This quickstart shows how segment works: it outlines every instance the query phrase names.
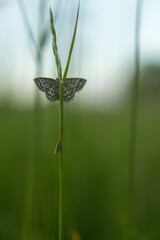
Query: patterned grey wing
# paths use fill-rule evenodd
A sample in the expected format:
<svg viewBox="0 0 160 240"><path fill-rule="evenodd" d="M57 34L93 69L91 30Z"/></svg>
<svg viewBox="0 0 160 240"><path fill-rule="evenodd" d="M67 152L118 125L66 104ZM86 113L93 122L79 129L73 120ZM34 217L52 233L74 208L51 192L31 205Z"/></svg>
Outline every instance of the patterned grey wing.
<svg viewBox="0 0 160 240"><path fill-rule="evenodd" d="M36 85L41 91L45 92L46 97L49 101L53 102L57 100L59 100L59 83L58 79L54 80L54 79L49 78L37 77L39 78L35 78L34 81Z"/></svg>
<svg viewBox="0 0 160 240"><path fill-rule="evenodd" d="M72 100L75 96L75 93L80 91L85 85L87 81L86 79L80 78L67 78L64 83L64 102L68 102Z"/></svg>

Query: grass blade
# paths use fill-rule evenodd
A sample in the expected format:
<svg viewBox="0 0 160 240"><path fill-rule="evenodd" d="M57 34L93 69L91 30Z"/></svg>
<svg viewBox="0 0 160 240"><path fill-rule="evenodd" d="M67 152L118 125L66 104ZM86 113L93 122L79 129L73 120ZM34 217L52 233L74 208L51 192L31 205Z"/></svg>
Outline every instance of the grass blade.
<svg viewBox="0 0 160 240"><path fill-rule="evenodd" d="M67 76L68 71L70 62L73 49L76 35L78 22L79 16L80 4L80 0L79 2L77 12L76 20L74 30L72 39L69 52L68 57L68 58L65 70L63 76L63 80L65 80Z"/></svg>
<svg viewBox="0 0 160 240"><path fill-rule="evenodd" d="M39 51L39 46L38 46L34 35L30 24L29 21L29 20L25 6L23 0L17 0L20 10L22 14L23 19L28 33L28 37L29 37L31 43L32 43L36 50L38 56L41 56L40 49ZM31 53L33 54L32 50ZM35 59L35 56L34 57ZM36 57L37 59L37 56Z"/></svg>
<svg viewBox="0 0 160 240"><path fill-rule="evenodd" d="M127 240L134 240L135 238L135 228L134 209L134 201L135 185L134 187L135 181L135 163L136 155L137 135L137 127L138 107L138 94L139 90L140 70L140 38L141 22L142 4L143 0L137 0L136 13L135 35L135 74L133 83L132 94L131 118L130 137L129 161L128 170L128 179L127 208L127 217L128 227Z"/></svg>

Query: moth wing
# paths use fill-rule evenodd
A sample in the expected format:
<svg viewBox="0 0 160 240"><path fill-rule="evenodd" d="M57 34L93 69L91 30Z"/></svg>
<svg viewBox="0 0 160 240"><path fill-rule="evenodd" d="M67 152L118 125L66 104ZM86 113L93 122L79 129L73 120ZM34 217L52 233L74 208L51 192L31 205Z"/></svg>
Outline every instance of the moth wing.
<svg viewBox="0 0 160 240"><path fill-rule="evenodd" d="M36 85L41 91L45 92L45 94L48 100L52 102L57 101L55 100L59 100L59 82L56 78L56 80L49 78L37 77L39 78L35 78L34 81Z"/></svg>
<svg viewBox="0 0 160 240"><path fill-rule="evenodd" d="M86 79L80 78L67 78L64 83L64 102L68 102L72 100L75 96L75 93L81 91L85 85L87 81Z"/></svg>

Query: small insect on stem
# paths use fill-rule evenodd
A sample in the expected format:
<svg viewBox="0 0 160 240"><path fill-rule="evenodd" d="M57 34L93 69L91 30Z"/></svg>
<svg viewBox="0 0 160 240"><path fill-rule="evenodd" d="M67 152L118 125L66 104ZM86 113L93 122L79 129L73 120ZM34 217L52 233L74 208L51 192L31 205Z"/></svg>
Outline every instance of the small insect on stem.
<svg viewBox="0 0 160 240"><path fill-rule="evenodd" d="M37 77L39 78L35 78L34 81L36 85L39 89L40 90L45 93L46 97L49 101L54 102L60 100L59 90L60 84L60 82L58 78L55 79L42 77ZM65 103L69 102L75 97L75 93L76 93L82 90L82 89L85 85L87 81L86 79L80 78L67 78L63 83L64 92L63 95L63 100Z"/></svg>
<svg viewBox="0 0 160 240"><path fill-rule="evenodd" d="M62 147L63 147L62 141L58 141L55 148L55 152L54 153L56 154L62 151Z"/></svg>

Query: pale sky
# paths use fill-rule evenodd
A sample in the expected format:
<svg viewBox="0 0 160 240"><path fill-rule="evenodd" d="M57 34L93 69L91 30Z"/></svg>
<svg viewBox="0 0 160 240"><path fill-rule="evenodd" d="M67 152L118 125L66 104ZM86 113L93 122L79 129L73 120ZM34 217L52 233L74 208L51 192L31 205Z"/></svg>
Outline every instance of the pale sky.
<svg viewBox="0 0 160 240"><path fill-rule="evenodd" d="M73 54L69 76L72 77L85 77L88 81L83 94L78 97L79 101L90 102L94 104L96 102L103 103L104 99L110 101L120 95L123 91L129 74L133 73L134 67L134 40L135 14L136 0L81 0L81 4L80 15L75 47ZM34 90L33 79L36 75L36 64L29 47L28 40L22 17L16 0L9 0L4 1L0 0L0 27L1 31L0 44L0 52L1 76L0 83L6 92L10 90L15 97L32 102ZM156 0L143 0L143 6L141 40L141 59L142 65L148 62L154 62L158 63L160 60L160 1ZM59 50L62 60L62 64L64 69L76 13L77 1L73 0L57 0L61 5L58 18L56 24ZM48 41L44 57L43 76L54 77L53 72L56 74L51 47L51 41ZM36 6L37 1L29 0L24 0L34 33L36 33L36 27L38 16L38 10ZM52 7L56 6L55 1L51 0ZM45 16L48 18L48 11Z"/></svg>

